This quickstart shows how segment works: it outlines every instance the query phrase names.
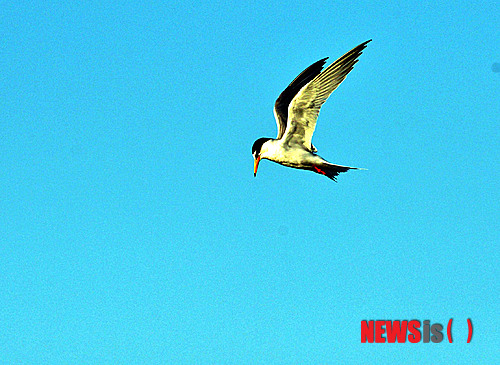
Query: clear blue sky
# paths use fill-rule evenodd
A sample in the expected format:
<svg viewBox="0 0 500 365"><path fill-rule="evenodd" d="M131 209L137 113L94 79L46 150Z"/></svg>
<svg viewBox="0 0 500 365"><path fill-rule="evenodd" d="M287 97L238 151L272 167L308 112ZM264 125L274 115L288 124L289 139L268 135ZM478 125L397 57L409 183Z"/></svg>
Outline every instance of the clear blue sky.
<svg viewBox="0 0 500 365"><path fill-rule="evenodd" d="M500 76L491 65L500 62L500 8L496 2L384 1L259 1L225 2L184 0L115 2L13 1L0 4L0 279L0 363L59 364L338 364L387 363L490 364L499 363L499 156ZM308 65L328 55L331 61L367 39L373 39L353 71L322 108L313 141L322 156L335 163L368 168L341 174L336 184L325 177L263 161L254 179L251 145L259 137L276 135L272 106L279 93ZM419 319L446 324L453 317L454 344L360 344L361 319ZM475 331L472 342L467 345L467 317L472 319Z"/></svg>

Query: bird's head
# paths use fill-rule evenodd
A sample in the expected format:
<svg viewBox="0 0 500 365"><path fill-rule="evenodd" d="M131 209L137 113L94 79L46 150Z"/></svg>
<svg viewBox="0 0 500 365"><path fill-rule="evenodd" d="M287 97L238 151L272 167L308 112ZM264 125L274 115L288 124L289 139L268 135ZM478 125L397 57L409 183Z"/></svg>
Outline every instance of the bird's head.
<svg viewBox="0 0 500 365"><path fill-rule="evenodd" d="M256 176L257 171L259 163L261 159L266 157L262 155L267 151L267 147L265 143L270 140L271 140L271 138L267 138L263 137L265 138L260 138L255 141L252 147L252 153L254 160L254 176Z"/></svg>

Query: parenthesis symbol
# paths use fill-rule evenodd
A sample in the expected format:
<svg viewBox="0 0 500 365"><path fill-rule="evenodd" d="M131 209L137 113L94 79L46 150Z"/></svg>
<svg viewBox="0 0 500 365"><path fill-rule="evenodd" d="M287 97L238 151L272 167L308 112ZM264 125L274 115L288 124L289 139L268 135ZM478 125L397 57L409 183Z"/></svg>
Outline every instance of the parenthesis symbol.
<svg viewBox="0 0 500 365"><path fill-rule="evenodd" d="M449 343L452 343L453 342L452 339L451 326L452 328L452 320L453 320L451 317L450 319L447 326L447 334Z"/></svg>
<svg viewBox="0 0 500 365"><path fill-rule="evenodd" d="M468 327L468 336L467 343L471 343L470 342L472 338L473 332L473 328L472 323L470 318L467 319Z"/></svg>

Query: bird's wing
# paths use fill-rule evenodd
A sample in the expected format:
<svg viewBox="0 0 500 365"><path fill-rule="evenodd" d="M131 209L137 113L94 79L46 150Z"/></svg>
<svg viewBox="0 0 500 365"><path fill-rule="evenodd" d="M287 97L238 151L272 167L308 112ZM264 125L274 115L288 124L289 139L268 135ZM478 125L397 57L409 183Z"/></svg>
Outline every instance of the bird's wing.
<svg viewBox="0 0 500 365"><path fill-rule="evenodd" d="M319 75L323 67L326 62L327 58L318 61L307 68L297 76L279 96L275 103L274 110L274 115L276 120L278 132L277 139L280 139L284 134L287 126L288 112L289 105L292 100L299 91L303 87L318 75Z"/></svg>
<svg viewBox="0 0 500 365"><path fill-rule="evenodd" d="M371 40L369 40L359 45L341 57L323 71L298 92L289 105L287 127L284 134L284 142L288 144L293 143L300 144L311 151L312 147L311 141L316 124L318 115L321 107L331 94L341 83L352 69L362 51Z"/></svg>

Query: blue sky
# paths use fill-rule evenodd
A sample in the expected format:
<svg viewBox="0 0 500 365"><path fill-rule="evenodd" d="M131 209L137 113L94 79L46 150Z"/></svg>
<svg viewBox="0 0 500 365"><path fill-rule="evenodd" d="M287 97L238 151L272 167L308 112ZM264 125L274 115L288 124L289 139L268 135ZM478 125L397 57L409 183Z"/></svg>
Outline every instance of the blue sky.
<svg viewBox="0 0 500 365"><path fill-rule="evenodd" d="M499 175L497 167L499 150L500 80L492 65L499 62L500 10L496 2L412 2L292 1L212 2L170 1L87 2L19 1L1 4L0 174L0 362L5 363L73 363L328 364L394 363L491 364L499 362ZM330 62L367 39L373 39L352 72L322 108L313 141L322 156L334 163L369 169L341 174L337 184L320 175L263 161L254 179L251 145L259 137L276 135L272 106L279 93L308 65L328 55ZM360 344L361 319L416 319L445 324L453 317L454 344ZM475 331L472 342L467 345L467 317L472 319Z"/></svg>

